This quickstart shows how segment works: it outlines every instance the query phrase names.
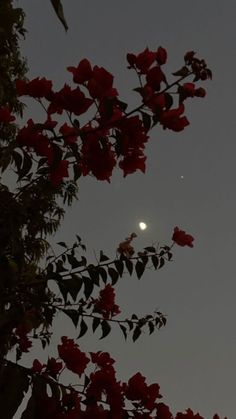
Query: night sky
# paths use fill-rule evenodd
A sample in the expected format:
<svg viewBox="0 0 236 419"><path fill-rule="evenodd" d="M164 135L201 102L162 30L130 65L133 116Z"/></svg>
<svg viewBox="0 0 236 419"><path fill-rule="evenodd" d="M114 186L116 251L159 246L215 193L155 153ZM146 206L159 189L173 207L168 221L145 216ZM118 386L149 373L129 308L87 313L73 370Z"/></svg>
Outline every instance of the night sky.
<svg viewBox="0 0 236 419"><path fill-rule="evenodd" d="M171 73L182 67L185 51L195 50L200 58L204 58L213 72L213 80L203 84L208 93L204 99L189 99L185 110L190 124L181 134L163 130L158 126L151 132L147 150L147 174L136 173L124 179L119 171L115 173L110 184L90 177L80 179L79 199L68 212L61 229L53 242L65 241L69 244L74 242L76 232L81 236L91 252L91 262L101 249L110 256L114 256L118 243L134 231L139 235L134 243L137 250L152 243L171 244L173 228L177 225L195 237L194 249L175 247L173 262L158 272L151 270L146 273L141 281L126 275L117 287L117 302L124 310L124 317L136 312L140 317L157 309L168 315L167 327L149 337L147 332L135 343L125 342L120 332L116 330L102 342L94 335L88 335L79 341L82 349L87 351L106 350L117 360L118 379L125 380L138 371L147 377L149 383L158 382L165 401L176 412L189 407L210 419L215 412L230 419L235 418L236 358L235 297L235 252L236 242L235 219L236 202L234 182L235 176L235 126L235 69L236 65L235 30L236 9L235 1L210 0L194 2L183 0L177 2L143 1L64 1L64 9L69 27L67 35L53 12L50 2L19 0L18 4L25 10L28 33L22 47L30 68L29 77L44 76L53 80L56 89L71 81L70 73L66 71L66 66L76 66L80 60L86 57L95 65L103 66L115 76L114 84L123 100L129 102L131 108L139 103L139 96L131 90L138 85L135 73L127 69L126 52L142 52L147 45L153 51L160 45L168 50L168 63L165 67L171 81ZM70 322L62 316L56 320L55 346L61 335L78 336ZM26 115L42 121L42 111L34 104ZM138 229L138 221L145 221L149 227L143 232ZM56 355L54 344L50 354Z"/></svg>

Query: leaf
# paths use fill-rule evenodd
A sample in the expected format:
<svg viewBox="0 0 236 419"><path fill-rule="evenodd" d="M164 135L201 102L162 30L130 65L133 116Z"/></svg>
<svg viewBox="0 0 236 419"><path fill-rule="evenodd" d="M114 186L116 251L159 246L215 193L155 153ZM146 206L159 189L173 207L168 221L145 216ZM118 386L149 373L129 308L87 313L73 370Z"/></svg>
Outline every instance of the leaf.
<svg viewBox="0 0 236 419"><path fill-rule="evenodd" d="M136 263L135 268L138 279L139 279L142 277L145 267L144 269L144 264L140 261L138 260Z"/></svg>
<svg viewBox="0 0 236 419"><path fill-rule="evenodd" d="M101 339L105 338L110 332L111 331L111 327L107 321L106 320L102 320L101 324L102 332L102 336L99 338Z"/></svg>
<svg viewBox="0 0 236 419"><path fill-rule="evenodd" d="M79 262L76 258L76 257L71 254L68 254L67 257L68 261L71 266L72 269L74 269L81 266L81 262Z"/></svg>
<svg viewBox="0 0 236 419"><path fill-rule="evenodd" d="M165 259L162 257L160 257L160 263L158 269L160 269L164 266L165 262Z"/></svg>
<svg viewBox="0 0 236 419"><path fill-rule="evenodd" d="M154 332L155 328L153 322L149 321L148 324L149 330L149 334L152 334Z"/></svg>
<svg viewBox="0 0 236 419"><path fill-rule="evenodd" d="M90 264L87 268L88 273L94 284L97 284L95 285L99 286L99 271L97 267L96 267L92 264Z"/></svg>
<svg viewBox="0 0 236 419"><path fill-rule="evenodd" d="M75 327L77 327L80 315L78 311L73 309L63 309L62 311L71 319Z"/></svg>
<svg viewBox="0 0 236 419"><path fill-rule="evenodd" d="M128 324L130 331L133 329L134 325L132 321L128 320L126 320L127 325Z"/></svg>
<svg viewBox="0 0 236 419"><path fill-rule="evenodd" d="M28 401L27 405L25 410L21 416L21 419L31 419L35 417L36 417L37 411L36 401L34 396L32 395Z"/></svg>
<svg viewBox="0 0 236 419"><path fill-rule="evenodd" d="M67 249L68 248L65 242L60 242L56 243L56 244L62 247Z"/></svg>
<svg viewBox="0 0 236 419"><path fill-rule="evenodd" d="M181 69L173 73L171 73L175 76L186 77L189 73L188 67L184 66Z"/></svg>
<svg viewBox="0 0 236 419"><path fill-rule="evenodd" d="M100 321L100 318L96 317L93 318L92 328L93 332L95 332L100 323L101 319Z"/></svg>
<svg viewBox="0 0 236 419"><path fill-rule="evenodd" d="M94 285L93 281L89 278L84 276L82 277L84 284L84 294L87 300L89 298L93 291Z"/></svg>
<svg viewBox="0 0 236 419"><path fill-rule="evenodd" d="M132 338L134 342L138 339L141 334L141 328L138 326L136 326L136 328L134 330Z"/></svg>
<svg viewBox="0 0 236 419"><path fill-rule="evenodd" d="M120 276L121 278L123 273L124 268L124 264L122 260L116 260L114 263L117 270Z"/></svg>
<svg viewBox="0 0 236 419"><path fill-rule="evenodd" d="M68 30L68 26L66 21L64 15L63 7L60 0L51 0L52 5L59 19L63 25L66 31Z"/></svg>
<svg viewBox="0 0 236 419"><path fill-rule="evenodd" d="M158 257L153 255L151 258L154 268L157 269L159 262L159 258Z"/></svg>
<svg viewBox="0 0 236 419"><path fill-rule="evenodd" d="M132 261L127 258L125 258L125 264L128 271L130 275L132 275L133 269L133 265Z"/></svg>
<svg viewBox="0 0 236 419"><path fill-rule="evenodd" d="M127 332L126 327L120 324L119 323L120 328L122 331L124 335L126 341L127 337Z"/></svg>
<svg viewBox="0 0 236 419"><path fill-rule="evenodd" d="M19 171L18 176L18 180L22 179L24 176L28 174L32 166L32 160L29 154L24 151L23 150L24 155L23 164Z"/></svg>
<svg viewBox="0 0 236 419"><path fill-rule="evenodd" d="M145 247L144 250L146 250L148 252L152 253L156 253L156 251L155 247L151 246L147 246L149 247Z"/></svg>
<svg viewBox="0 0 236 419"><path fill-rule="evenodd" d="M18 408L21 404L26 392L28 391L29 385L29 378L26 372L16 365L11 365L7 364L9 365L2 366L0 374L0 397L1 413L1 417L5 419L9 419L13 418Z"/></svg>
<svg viewBox="0 0 236 419"><path fill-rule="evenodd" d="M100 262L104 262L110 259L110 258L103 253L103 251L100 251Z"/></svg>
<svg viewBox="0 0 236 419"><path fill-rule="evenodd" d="M76 301L78 294L82 286L83 282L82 278L75 274L71 274L72 276L71 278L66 280L67 288L67 290L73 299L75 301Z"/></svg>
<svg viewBox="0 0 236 419"><path fill-rule="evenodd" d="M141 111L142 119L144 128L148 131L148 129L149 131L151 126L152 120L150 115L146 113Z"/></svg>
<svg viewBox="0 0 236 419"><path fill-rule="evenodd" d="M99 265L98 270L99 274L101 277L104 283L106 283L107 279L107 273L105 269L100 266Z"/></svg>
<svg viewBox="0 0 236 419"><path fill-rule="evenodd" d="M18 172L19 172L22 162L22 155L14 150L13 149L12 155L12 159L13 159Z"/></svg>
<svg viewBox="0 0 236 419"><path fill-rule="evenodd" d="M108 273L112 280L112 285L114 285L117 281L119 277L119 273L113 268L109 267L108 269Z"/></svg>
<svg viewBox="0 0 236 419"><path fill-rule="evenodd" d="M80 328L80 332L77 338L78 339L85 335L86 331L87 333L88 327L83 318L81 319Z"/></svg>

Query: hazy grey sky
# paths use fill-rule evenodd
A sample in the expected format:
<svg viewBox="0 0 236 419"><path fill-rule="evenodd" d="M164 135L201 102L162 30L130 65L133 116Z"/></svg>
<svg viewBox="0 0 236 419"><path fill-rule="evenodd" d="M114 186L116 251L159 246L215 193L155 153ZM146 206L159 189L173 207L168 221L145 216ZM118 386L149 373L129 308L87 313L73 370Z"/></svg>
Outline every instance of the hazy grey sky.
<svg viewBox="0 0 236 419"><path fill-rule="evenodd" d="M92 63L107 68L115 77L115 85L123 98L134 105L138 99L131 89L137 85L135 74L126 69L126 52L141 52L147 46L154 49L161 45L168 50L168 71L175 71L182 65L184 52L193 49L206 60L213 73L213 81L206 84L207 97L187 103L187 114L191 125L178 134L156 128L152 133L147 149L147 171L145 175L137 173L124 179L117 172L110 184L90 178L81 178L79 200L69 212L56 239L72 242L76 231L92 250L103 250L113 256L118 243L130 233L137 230L137 222L142 219L149 224L148 230L139 233L136 248L159 241L166 244L170 243L173 229L176 225L195 236L195 248L175 248L174 261L159 272L149 271L141 281L125 277L117 288L117 303L124 308L125 314L146 314L158 308L169 316L166 328L150 337L144 334L136 344L125 343L119 331L114 331L105 341L99 341L92 335L80 340L81 347L86 350L106 349L116 359L119 378L124 379L139 371L151 382L159 382L165 400L175 412L189 407L210 418L215 412L230 419L235 419L236 357L235 298L236 294L235 275L235 252L236 242L235 219L236 202L235 191L235 126L235 69L236 65L235 30L236 10L235 1L156 1L92 1L64 0L64 8L70 30L66 34L54 14L49 1L18 0L27 13L26 26L29 32L23 48L29 64L31 77L45 76L54 80L58 88L71 78L65 67L76 64L86 56ZM61 318L58 322L57 338L62 334L76 334L69 322ZM34 106L33 111L36 119L38 108Z"/></svg>

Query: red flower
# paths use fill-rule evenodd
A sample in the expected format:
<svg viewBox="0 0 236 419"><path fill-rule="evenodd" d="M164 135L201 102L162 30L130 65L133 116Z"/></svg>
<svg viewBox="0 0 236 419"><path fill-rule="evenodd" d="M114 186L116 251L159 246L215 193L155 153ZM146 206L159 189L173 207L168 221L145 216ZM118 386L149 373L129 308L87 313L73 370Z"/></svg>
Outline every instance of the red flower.
<svg viewBox="0 0 236 419"><path fill-rule="evenodd" d="M166 63L167 59L167 52L164 48L160 47L159 47L156 54L156 59L159 65L162 65Z"/></svg>
<svg viewBox="0 0 236 419"><path fill-rule="evenodd" d="M82 59L84 60L81 60L77 67L67 67L67 70L73 74L73 80L75 83L82 84L88 81L93 75L93 73L92 68L90 62L86 59Z"/></svg>
<svg viewBox="0 0 236 419"><path fill-rule="evenodd" d="M29 82L27 82L23 80L16 80L16 88L19 96L26 95L36 98L46 98L50 99L50 98L52 94L52 83L51 81L46 79L47 78L42 78L40 79L39 77L34 79Z"/></svg>
<svg viewBox="0 0 236 419"><path fill-rule="evenodd" d="M154 67L153 67L149 70L148 71L146 77L147 84L155 91L159 91L160 89L161 82L165 82L166 80L165 76L160 67L161 66L156 66Z"/></svg>
<svg viewBox="0 0 236 419"><path fill-rule="evenodd" d="M139 170L145 173L146 167L145 162L147 157L142 154L144 153L136 153L134 152L124 157L119 163L119 167L123 170L124 176L125 177L129 174L131 174Z"/></svg>
<svg viewBox="0 0 236 419"><path fill-rule="evenodd" d="M197 413L198 414L194 414L192 410L187 408L186 413L180 413L182 412L177 413L176 418L177 419L205 419Z"/></svg>
<svg viewBox="0 0 236 419"><path fill-rule="evenodd" d="M149 69L154 62L156 58L156 52L149 51L148 47L145 50L137 55L133 54L127 54L127 60L130 65L129 69L130 68L134 68L136 67L140 72L140 74L146 74Z"/></svg>
<svg viewBox="0 0 236 419"><path fill-rule="evenodd" d="M182 131L189 123L188 119L184 116L180 117L184 111L184 106L182 102L181 104L178 108L174 109L167 110L162 112L160 119L160 123L163 127L165 129L167 128L172 130L176 132Z"/></svg>
<svg viewBox="0 0 236 419"><path fill-rule="evenodd" d="M46 372L51 376L56 379L57 377L57 376L62 369L63 366L62 362L56 361L56 359L54 358L49 358L46 367Z"/></svg>
<svg viewBox="0 0 236 419"><path fill-rule="evenodd" d="M57 187L61 182L64 177L68 177L69 175L68 168L69 162L66 160L61 160L57 166L51 170L50 175L50 179L53 186Z"/></svg>
<svg viewBox="0 0 236 419"><path fill-rule="evenodd" d="M127 399L133 401L135 400L140 401L145 408L151 411L156 407L156 399L163 397L158 393L160 388L158 384L153 384L149 386L146 384L145 379L139 372L129 379L128 384L123 385L125 393Z"/></svg>
<svg viewBox="0 0 236 419"><path fill-rule="evenodd" d="M170 411L168 406L163 403L158 403L157 406L157 415L158 419L173 419L173 416Z"/></svg>
<svg viewBox="0 0 236 419"><path fill-rule="evenodd" d="M105 97L109 98L116 97L118 94L117 90L112 87L114 76L102 67L95 66L93 70L93 76L88 82L87 88L92 98L102 99Z"/></svg>
<svg viewBox="0 0 236 419"><path fill-rule="evenodd" d="M206 96L206 92L204 88L200 87L196 89L195 90L195 96L198 97L204 97Z"/></svg>
<svg viewBox="0 0 236 419"><path fill-rule="evenodd" d="M0 123L8 124L16 119L15 118L12 114L11 115L10 108L7 106L5 106L0 108Z"/></svg>
<svg viewBox="0 0 236 419"><path fill-rule="evenodd" d="M181 230L177 227L176 228L175 226L174 231L172 238L173 241L180 246L184 247L185 246L193 247L193 243L192 243L194 239L191 235L185 233L185 231Z"/></svg>
<svg viewBox="0 0 236 419"><path fill-rule="evenodd" d="M40 363L40 360L39 362L36 358L33 362L33 364L32 368L31 368L34 373L41 373L43 369L45 366L45 365Z"/></svg>
<svg viewBox="0 0 236 419"><path fill-rule="evenodd" d="M58 346L58 352L60 357L65 363L67 368L80 376L83 374L86 368L89 361L89 359L84 352L82 352L77 344L75 344L73 340L68 338L64 336L60 339L62 340L62 344Z"/></svg>
<svg viewBox="0 0 236 419"><path fill-rule="evenodd" d="M71 87L65 84L63 88L58 92L54 93L52 97L51 103L48 108L48 114L56 113L61 114L64 109L76 115L80 115L86 112L91 105L93 104L93 100L85 97L84 93L80 89L78 86L76 89L71 89Z"/></svg>
<svg viewBox="0 0 236 419"><path fill-rule="evenodd" d="M115 292L113 288L110 284L109 284L105 286L105 288L100 291L98 299L94 301L94 311L100 314L102 314L103 318L109 318L114 316L120 313L120 309L119 308L115 303Z"/></svg>
<svg viewBox="0 0 236 419"><path fill-rule="evenodd" d="M64 141L65 145L69 145L75 143L77 140L77 136L78 132L75 128L70 126L65 122L60 128L59 131L64 137Z"/></svg>
<svg viewBox="0 0 236 419"><path fill-rule="evenodd" d="M99 180L107 180L109 183L112 173L113 169L116 164L115 153L111 148L111 144L104 138L100 141L99 137L99 133L90 133L84 138L81 153L81 157L80 168L84 177L90 172Z"/></svg>
<svg viewBox="0 0 236 419"><path fill-rule="evenodd" d="M109 353L105 352L102 352L101 351L94 353L90 353L91 355L92 362L96 364L101 368L103 368L110 367L115 361L110 357Z"/></svg>

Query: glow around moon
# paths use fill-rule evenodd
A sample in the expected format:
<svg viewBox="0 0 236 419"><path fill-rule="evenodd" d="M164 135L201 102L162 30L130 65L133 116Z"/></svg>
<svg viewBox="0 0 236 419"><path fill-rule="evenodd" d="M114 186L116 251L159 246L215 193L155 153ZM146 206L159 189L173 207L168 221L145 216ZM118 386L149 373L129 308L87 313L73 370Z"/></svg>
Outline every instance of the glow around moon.
<svg viewBox="0 0 236 419"><path fill-rule="evenodd" d="M147 224L144 222L139 222L139 227L141 230L145 230L147 228Z"/></svg>

